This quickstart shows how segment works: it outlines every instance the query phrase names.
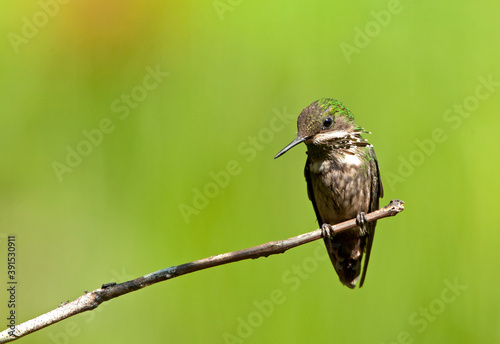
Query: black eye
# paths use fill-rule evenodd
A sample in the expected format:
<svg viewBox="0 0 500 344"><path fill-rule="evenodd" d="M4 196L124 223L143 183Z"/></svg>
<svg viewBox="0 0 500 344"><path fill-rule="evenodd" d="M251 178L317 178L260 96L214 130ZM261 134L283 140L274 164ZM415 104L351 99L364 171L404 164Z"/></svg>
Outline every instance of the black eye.
<svg viewBox="0 0 500 344"><path fill-rule="evenodd" d="M333 119L331 117L327 117L323 122L323 127L326 129L330 128L333 124Z"/></svg>

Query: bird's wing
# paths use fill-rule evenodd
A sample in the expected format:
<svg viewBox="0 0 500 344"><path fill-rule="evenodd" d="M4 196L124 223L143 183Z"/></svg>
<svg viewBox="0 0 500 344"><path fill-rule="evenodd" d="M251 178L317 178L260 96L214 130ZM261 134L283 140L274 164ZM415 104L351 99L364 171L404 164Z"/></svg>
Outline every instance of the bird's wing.
<svg viewBox="0 0 500 344"><path fill-rule="evenodd" d="M379 209L379 198L383 197L383 190L382 181L380 177L380 172L377 159L375 153L374 149L371 147L367 147L370 160L369 163L369 175L371 178L370 201L369 208L368 212L372 212ZM366 242L366 255L365 257L362 275L359 287L362 287L365 279L370 256L372 246L375 232L376 220L367 224L368 234Z"/></svg>
<svg viewBox="0 0 500 344"><path fill-rule="evenodd" d="M317 219L318 223L321 229L324 222L320 214L315 200L310 169L311 160L308 158L305 166L304 173L307 185L308 196L313 206ZM337 264L335 254L334 255L335 250L333 246L333 240L328 237L323 237L327 252L334 267L338 274L342 273L340 272L342 267L337 267ZM342 283L352 288L349 284L344 283L342 277L341 279Z"/></svg>
<svg viewBox="0 0 500 344"><path fill-rule="evenodd" d="M314 194L311 177L310 167L311 161L309 157L308 157L306 161L304 172L304 174L307 184L307 188L308 196L312 204L320 227L323 225L323 221L319 213L318 207L317 207L315 199Z"/></svg>

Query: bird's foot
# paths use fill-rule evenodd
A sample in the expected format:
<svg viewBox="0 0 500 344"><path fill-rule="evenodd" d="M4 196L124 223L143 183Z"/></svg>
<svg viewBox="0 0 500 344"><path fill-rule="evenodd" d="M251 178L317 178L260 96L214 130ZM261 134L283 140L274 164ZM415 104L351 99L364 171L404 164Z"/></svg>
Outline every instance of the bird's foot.
<svg viewBox="0 0 500 344"><path fill-rule="evenodd" d="M322 232L323 239L324 238L328 237L328 238L332 239L335 234L334 230L334 226L331 225L327 223L325 223L321 226Z"/></svg>
<svg viewBox="0 0 500 344"><path fill-rule="evenodd" d="M367 223L366 214L363 212L358 212L357 216L356 217L356 223L360 230L360 235L362 236L366 236L368 233L367 226L366 226L368 222Z"/></svg>

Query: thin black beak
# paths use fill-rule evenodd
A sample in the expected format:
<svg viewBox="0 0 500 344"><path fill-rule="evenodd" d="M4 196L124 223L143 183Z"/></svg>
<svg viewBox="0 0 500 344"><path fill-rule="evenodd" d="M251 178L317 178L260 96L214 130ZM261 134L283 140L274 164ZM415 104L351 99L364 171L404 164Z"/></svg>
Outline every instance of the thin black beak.
<svg viewBox="0 0 500 344"><path fill-rule="evenodd" d="M279 157L289 150L290 149L299 144L307 140L307 137L297 137L289 144L280 151L274 158L275 159Z"/></svg>

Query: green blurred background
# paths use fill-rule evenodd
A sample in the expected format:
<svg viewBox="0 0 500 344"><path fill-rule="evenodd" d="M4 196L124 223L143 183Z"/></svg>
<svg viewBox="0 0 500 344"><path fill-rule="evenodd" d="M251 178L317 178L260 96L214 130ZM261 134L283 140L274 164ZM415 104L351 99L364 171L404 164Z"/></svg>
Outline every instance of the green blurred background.
<svg viewBox="0 0 500 344"><path fill-rule="evenodd" d="M353 291L341 285L319 241L264 259L236 263L183 276L107 302L96 311L73 317L22 339L26 343L151 342L194 343L293 343L316 342L368 343L479 343L500 341L499 251L500 229L496 219L499 203L497 132L499 124L500 92L499 2L413 1L401 0L361 2L297 1L280 2L235 0L164 2L42 0L41 2L1 2L0 89L1 98L0 251L5 258L7 234L17 235L18 321L26 321L109 281L121 282L169 266L314 230L317 226L303 176L305 146L299 146L275 162L272 157L294 137L298 112L319 97L340 98L354 112L358 123L373 133L368 139L375 145L385 186L384 206L392 197L406 200L405 213L379 222L365 287ZM7 311L7 291L0 292L2 320ZM6 263L2 262L0 282L4 283Z"/></svg>

